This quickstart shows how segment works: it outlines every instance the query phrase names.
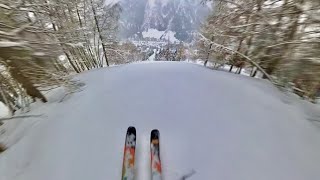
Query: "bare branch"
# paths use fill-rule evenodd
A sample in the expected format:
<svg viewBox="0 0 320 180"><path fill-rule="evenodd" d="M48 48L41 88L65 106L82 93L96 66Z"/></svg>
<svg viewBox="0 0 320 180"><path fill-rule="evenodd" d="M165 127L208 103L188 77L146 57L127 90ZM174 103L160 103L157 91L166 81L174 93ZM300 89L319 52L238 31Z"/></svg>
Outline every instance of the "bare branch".
<svg viewBox="0 0 320 180"><path fill-rule="evenodd" d="M277 44L268 46L265 48L270 48L284 45L291 44L320 44L320 41L292 41L288 42L284 42Z"/></svg>
<svg viewBox="0 0 320 180"><path fill-rule="evenodd" d="M232 49L216 43L207 38L200 33L198 33L200 36L216 46L220 47L224 49L237 54L243 57L251 64L258 68L271 82L274 82L271 76L260 66L250 58L247 56L237 51L233 50Z"/></svg>
<svg viewBox="0 0 320 180"><path fill-rule="evenodd" d="M7 9L7 10L11 10L12 8L4 4L0 3L0 8Z"/></svg>
<svg viewBox="0 0 320 180"><path fill-rule="evenodd" d="M31 118L39 118L44 116L42 115L24 115L22 116L16 116L5 118L0 118L0 122L7 120L16 119Z"/></svg>

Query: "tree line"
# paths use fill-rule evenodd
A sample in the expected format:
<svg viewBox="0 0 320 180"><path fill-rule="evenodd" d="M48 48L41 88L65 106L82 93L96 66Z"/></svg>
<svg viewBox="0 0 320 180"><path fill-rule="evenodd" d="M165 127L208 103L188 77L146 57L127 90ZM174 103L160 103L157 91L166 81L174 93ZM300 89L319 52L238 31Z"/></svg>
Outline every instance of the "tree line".
<svg viewBox="0 0 320 180"><path fill-rule="evenodd" d="M213 1L213 10L199 33L197 42L200 55L207 61L211 61L217 63L225 63L240 68L246 67L252 69L251 76L255 76L258 71L263 72L263 77L282 87L291 87L302 96L309 98L311 100L315 99L320 90L320 0L204 0L203 3L209 1Z"/></svg>

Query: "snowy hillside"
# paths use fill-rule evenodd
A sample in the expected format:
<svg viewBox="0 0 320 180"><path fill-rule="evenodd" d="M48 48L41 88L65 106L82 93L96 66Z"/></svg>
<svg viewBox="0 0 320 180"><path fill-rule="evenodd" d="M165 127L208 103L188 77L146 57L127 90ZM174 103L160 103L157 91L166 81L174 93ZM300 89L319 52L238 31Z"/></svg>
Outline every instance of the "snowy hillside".
<svg viewBox="0 0 320 180"><path fill-rule="evenodd" d="M307 116L294 105L293 101L266 82L260 80L218 71L213 71L197 65L183 63L164 62L154 63L133 64L97 70L80 74L78 78L87 84L80 92L74 94L61 103L47 104L40 108L44 114L43 120L33 125L26 135L0 156L0 180L102 180L121 179L122 158L125 133L128 126L137 127L136 180L150 180L149 140L150 131L157 127L161 133L161 155L165 180L180 180L183 175L195 172L188 180L313 180L319 180L320 164L320 132L311 122L306 120ZM29 113L38 114L38 109Z"/></svg>
<svg viewBox="0 0 320 180"><path fill-rule="evenodd" d="M122 35L125 37L132 37L135 35L140 35L140 37L142 32L147 32L151 29L153 29L164 32L165 31L172 31L176 39L183 40L188 40L191 36L191 32L196 29L199 25L205 18L208 14L211 6L209 5L202 5L199 0L139 0L139 3L135 0L121 0L120 3L123 8L122 16L121 20L122 28Z"/></svg>

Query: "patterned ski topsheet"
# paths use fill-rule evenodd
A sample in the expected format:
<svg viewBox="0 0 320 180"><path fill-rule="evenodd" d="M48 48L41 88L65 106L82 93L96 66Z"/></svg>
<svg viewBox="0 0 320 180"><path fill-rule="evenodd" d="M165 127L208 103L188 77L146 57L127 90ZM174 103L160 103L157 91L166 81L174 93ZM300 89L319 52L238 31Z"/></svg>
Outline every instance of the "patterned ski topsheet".
<svg viewBox="0 0 320 180"><path fill-rule="evenodd" d="M150 140L150 144L151 162L151 172L152 180L162 180L161 159L160 161L160 134L158 130L157 129L153 129L155 130L152 130Z"/></svg>
<svg viewBox="0 0 320 180"><path fill-rule="evenodd" d="M123 159L122 176L122 180L133 180L134 178L134 168L135 158L136 140L136 129L133 127L129 127L127 131L125 142L124 153Z"/></svg>

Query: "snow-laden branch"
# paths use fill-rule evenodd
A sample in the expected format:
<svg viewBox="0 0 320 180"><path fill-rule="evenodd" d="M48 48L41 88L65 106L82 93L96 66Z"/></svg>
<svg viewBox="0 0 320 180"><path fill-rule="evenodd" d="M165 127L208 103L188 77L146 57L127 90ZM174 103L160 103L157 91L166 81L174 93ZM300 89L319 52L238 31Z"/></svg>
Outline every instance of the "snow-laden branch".
<svg viewBox="0 0 320 180"><path fill-rule="evenodd" d="M303 58L303 60L311 61L315 63L319 63L320 62L320 58Z"/></svg>
<svg viewBox="0 0 320 180"><path fill-rule="evenodd" d="M19 42L5 41L0 41L0 46L1 48L14 47L20 47L26 45L26 42Z"/></svg>
<svg viewBox="0 0 320 180"><path fill-rule="evenodd" d="M218 44L205 37L205 36L198 32L199 35L204 39L210 42L210 44L212 44L218 47L222 47L221 48L229 51L239 55L246 59L249 63L258 68L267 78L268 79L272 82L273 82L273 80L271 76L258 64L250 58L247 56L241 53L230 48L224 46L220 44Z"/></svg>
<svg viewBox="0 0 320 180"><path fill-rule="evenodd" d="M47 11L40 10L36 10L28 8L20 8L16 10L18 11L29 12L38 13L45 14L49 14L49 12Z"/></svg>
<svg viewBox="0 0 320 180"><path fill-rule="evenodd" d="M262 13L252 11L252 9L249 9L246 7L233 1L225 0L208 0L211 1L218 1L228 3L233 5L237 7L235 8L241 9L243 12L248 13L249 13L258 17L260 17L260 19L264 24L268 25L271 29L275 30L273 26L270 22L267 16L266 16ZM205 1L207 0L203 0ZM260 22L259 24L261 24Z"/></svg>
<svg viewBox="0 0 320 180"><path fill-rule="evenodd" d="M21 27L13 29L12 31L8 32L0 31L0 35L11 36L17 36L19 32L20 33L21 32L32 24L33 23L28 23L26 24L21 26Z"/></svg>
<svg viewBox="0 0 320 180"><path fill-rule="evenodd" d="M85 44L85 42L72 43L75 41L85 41L82 39L70 39L72 40L57 42L44 42L34 41L30 41L29 44L34 44L49 45L56 45L63 44L68 45L74 47L79 47L81 43L82 44Z"/></svg>
<svg viewBox="0 0 320 180"><path fill-rule="evenodd" d="M317 23L320 23L320 17L315 16L314 14L307 11L302 7L304 6L298 3L293 4L301 11L309 17L309 18Z"/></svg>
<svg viewBox="0 0 320 180"><path fill-rule="evenodd" d="M227 27L233 29L237 28L241 28L250 26L259 25L261 24L259 23L249 23L251 24L246 24L234 26L229 26Z"/></svg>
<svg viewBox="0 0 320 180"><path fill-rule="evenodd" d="M107 49L107 51L112 51L117 54L118 54L120 58L126 61L126 59L121 53L116 50L112 49Z"/></svg>
<svg viewBox="0 0 320 180"><path fill-rule="evenodd" d="M15 119L28 118L38 118L43 116L41 115L25 115L23 116L16 116L5 118L0 118L0 122L7 120Z"/></svg>
<svg viewBox="0 0 320 180"><path fill-rule="evenodd" d="M28 28L24 30L27 32L36 33L56 33L57 35L59 34L51 30L45 30L41 29L41 30L36 30L41 28L30 26L28 27L26 27ZM18 28L4 23L2 23L0 21L0 25L11 29L16 29ZM4 35L8 36L11 34L3 31L0 31L0 35ZM66 31L62 32L64 33L63 35L65 36L65 33L70 33L79 31L80 30L76 30L72 31ZM31 30L33 29L37 29L35 30Z"/></svg>
<svg viewBox="0 0 320 180"><path fill-rule="evenodd" d="M11 7L4 4L0 3L0 8L8 10L24 11L29 12L35 12L42 13L46 13L46 11L40 11L28 8L22 8L24 7L19 8L15 7ZM36 5L33 6L36 7Z"/></svg>
<svg viewBox="0 0 320 180"><path fill-rule="evenodd" d="M7 10L11 10L12 8L4 4L0 3L0 8L7 9Z"/></svg>
<svg viewBox="0 0 320 180"><path fill-rule="evenodd" d="M289 42L284 42L277 44L268 46L265 48L270 48L279 46L283 45L292 44L320 44L320 41L287 41Z"/></svg>

